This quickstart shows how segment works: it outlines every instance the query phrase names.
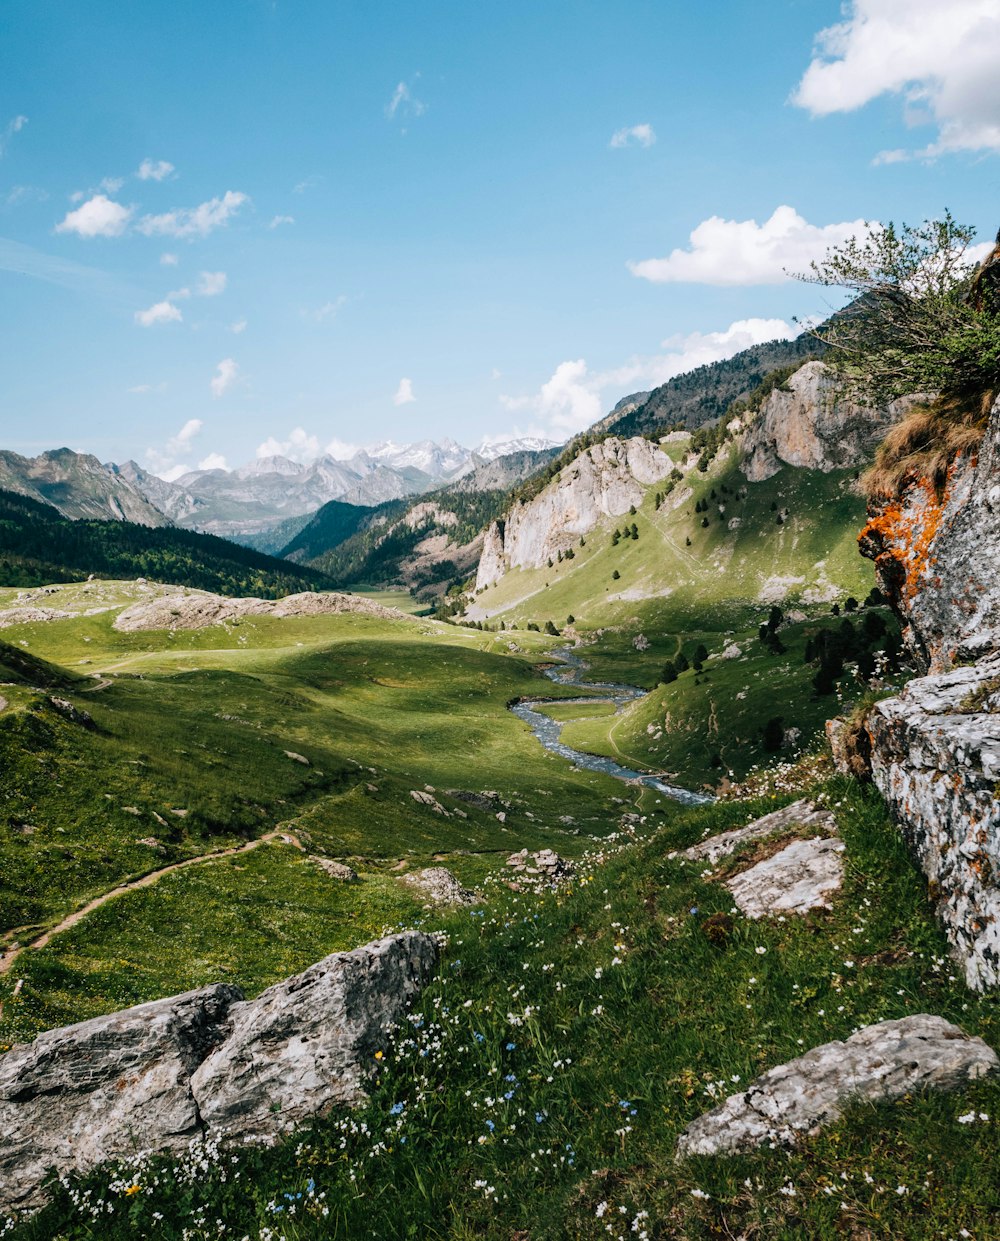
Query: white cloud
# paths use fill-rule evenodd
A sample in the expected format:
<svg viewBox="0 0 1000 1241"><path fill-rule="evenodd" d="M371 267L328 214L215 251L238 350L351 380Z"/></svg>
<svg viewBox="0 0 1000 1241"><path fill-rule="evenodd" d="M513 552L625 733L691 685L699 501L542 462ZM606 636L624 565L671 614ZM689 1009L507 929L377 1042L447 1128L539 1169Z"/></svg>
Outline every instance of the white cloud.
<svg viewBox="0 0 1000 1241"><path fill-rule="evenodd" d="M23 115L16 115L0 132L0 159L4 155L11 138L23 129L28 123L28 117Z"/></svg>
<svg viewBox="0 0 1000 1241"><path fill-rule="evenodd" d="M296 427L286 440L279 440L272 436L259 445L256 454L258 459L273 456L282 456L299 463L307 463L320 455L320 443L316 436L308 433L301 427Z"/></svg>
<svg viewBox="0 0 1000 1241"><path fill-rule="evenodd" d="M104 177L99 184L99 189L108 194L116 194L122 187L125 183L125 178L117 177Z"/></svg>
<svg viewBox="0 0 1000 1241"><path fill-rule="evenodd" d="M250 198L243 192L227 191L221 198L213 198L192 209L177 209L166 213L143 216L136 225L137 230L147 236L164 235L179 238L204 237L217 228L224 226Z"/></svg>
<svg viewBox="0 0 1000 1241"><path fill-rule="evenodd" d="M868 222L861 220L818 226L810 224L791 207L784 205L778 207L769 219L760 225L754 220L735 221L714 216L702 222L691 232L689 249L674 249L666 258L650 259L627 264L633 274L655 283L686 282L725 286L782 283L792 278L788 273L806 270L811 261L822 258L829 248L868 231Z"/></svg>
<svg viewBox="0 0 1000 1241"><path fill-rule="evenodd" d="M816 116L853 111L884 94L901 97L905 121L910 125L935 124L937 139L912 154L928 158L959 151L1000 150L1000 9L995 0L851 0L846 7L846 20L818 32L814 56L791 99ZM878 162L897 162L905 152L884 152Z"/></svg>
<svg viewBox="0 0 1000 1241"><path fill-rule="evenodd" d="M146 394L154 390L151 384L140 384L128 388L127 391L131 394Z"/></svg>
<svg viewBox="0 0 1000 1241"><path fill-rule="evenodd" d="M179 262L179 256L175 253L165 252L160 257L160 264L164 266L177 266Z"/></svg>
<svg viewBox="0 0 1000 1241"><path fill-rule="evenodd" d="M238 365L234 359L228 358L221 361L216 368L216 373L210 381L210 388L213 396L219 399L236 381L239 370Z"/></svg>
<svg viewBox="0 0 1000 1241"><path fill-rule="evenodd" d="M746 348L771 340L792 338L798 331L783 320L755 318L737 321L721 331L671 336L661 343L661 353L647 356L634 356L617 367L591 373L584 359L562 362L536 394L522 397L500 396L501 403L509 412L531 412L540 423L529 434L550 434L561 438L589 427L626 393L654 388L671 378L703 365L730 357Z"/></svg>
<svg viewBox="0 0 1000 1241"><path fill-rule="evenodd" d="M412 382L410 378L405 377L400 380L397 390L393 397L393 403L398 406L414 402L416 399L413 390Z"/></svg>
<svg viewBox="0 0 1000 1241"><path fill-rule="evenodd" d="M244 318L231 324L230 329L231 332L238 335L243 333L247 326L247 319Z"/></svg>
<svg viewBox="0 0 1000 1241"><path fill-rule="evenodd" d="M321 184L324 179L318 175L311 175L298 182L293 188L293 192L297 194L301 194Z"/></svg>
<svg viewBox="0 0 1000 1241"><path fill-rule="evenodd" d="M170 482L187 472L190 467L177 460L189 452L193 441L201 431L204 425L201 419L188 419L175 435L170 438L162 449L154 447L147 448L145 456L150 469L160 477Z"/></svg>
<svg viewBox="0 0 1000 1241"><path fill-rule="evenodd" d="M277 214L270 221L268 228L272 230L282 225L295 223L294 217L290 215Z"/></svg>
<svg viewBox="0 0 1000 1241"><path fill-rule="evenodd" d="M190 288L185 286L167 293L165 299L169 301L190 299L191 294Z"/></svg>
<svg viewBox="0 0 1000 1241"><path fill-rule="evenodd" d="M4 205L11 207L27 202L45 202L49 196L48 192L38 187L30 185L15 185L4 196Z"/></svg>
<svg viewBox="0 0 1000 1241"><path fill-rule="evenodd" d="M69 212L55 230L58 233L75 233L84 238L103 237L116 237L123 234L133 214L133 208L124 206L109 199L103 194L96 194L76 210Z"/></svg>
<svg viewBox="0 0 1000 1241"><path fill-rule="evenodd" d="M303 309L301 313L303 318L321 322L326 319L336 317L342 307L347 303L348 299L346 295L342 294L313 309Z"/></svg>
<svg viewBox="0 0 1000 1241"><path fill-rule="evenodd" d="M396 87L390 100L385 109L385 114L388 120L400 119L407 121L411 118L417 118L424 114L428 106L414 95L411 87L408 83L400 81Z"/></svg>
<svg viewBox="0 0 1000 1241"><path fill-rule="evenodd" d="M208 455L198 463L198 470L210 470L219 469L224 470L228 469L226 458L221 454L214 452Z"/></svg>
<svg viewBox="0 0 1000 1241"><path fill-rule="evenodd" d="M651 147L656 141L656 135L650 123L642 123L629 127L625 127L618 130L613 134L609 144L611 148L616 149L632 146Z"/></svg>
<svg viewBox="0 0 1000 1241"><path fill-rule="evenodd" d="M157 324L182 321L183 317L179 308L168 299L164 299L145 310L136 311L134 317L136 322L145 327L149 327Z"/></svg>
<svg viewBox="0 0 1000 1241"><path fill-rule="evenodd" d="M357 444L334 438L326 445L324 450L326 454L338 461L348 461L360 451L361 446Z"/></svg>
<svg viewBox="0 0 1000 1241"><path fill-rule="evenodd" d="M196 291L201 296L207 297L219 295L224 292L227 286L227 276L225 272L214 272L202 271L200 275Z"/></svg>
<svg viewBox="0 0 1000 1241"><path fill-rule="evenodd" d="M141 181L152 180L161 182L171 175L175 170L174 165L164 160L154 161L146 157L141 163L136 174Z"/></svg>

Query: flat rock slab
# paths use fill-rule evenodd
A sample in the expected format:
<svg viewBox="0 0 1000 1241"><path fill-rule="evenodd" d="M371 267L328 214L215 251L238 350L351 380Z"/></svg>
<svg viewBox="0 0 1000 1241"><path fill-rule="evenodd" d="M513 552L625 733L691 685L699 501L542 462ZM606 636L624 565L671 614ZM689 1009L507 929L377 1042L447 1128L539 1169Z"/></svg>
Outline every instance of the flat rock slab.
<svg viewBox="0 0 1000 1241"><path fill-rule="evenodd" d="M414 889L418 894L434 904L447 905L468 905L477 903L476 894L463 886L446 867L431 867L403 876L403 883Z"/></svg>
<svg viewBox="0 0 1000 1241"><path fill-rule="evenodd" d="M797 840L769 858L727 880L726 885L738 907L745 916L755 919L782 914L804 914L816 908L830 908L829 896L842 887L844 843L836 838L816 838L812 840Z"/></svg>
<svg viewBox="0 0 1000 1241"><path fill-rule="evenodd" d="M714 836L683 851L680 856L692 860L705 860L714 865L723 857L727 856L746 843L784 832L803 828L831 835L836 834L837 828L835 817L828 811L818 807L808 799L802 799L767 815L743 827Z"/></svg>
<svg viewBox="0 0 1000 1241"><path fill-rule="evenodd" d="M811 1135L839 1119L848 1103L859 1101L890 1101L914 1092L955 1090L998 1069L1000 1062L995 1052L980 1038L967 1035L960 1028L935 1015L919 1014L867 1026L846 1040L826 1043L758 1077L744 1092L730 1096L720 1106L694 1120L677 1140L677 1157L738 1153L767 1144L791 1144L802 1134Z"/></svg>
<svg viewBox="0 0 1000 1241"><path fill-rule="evenodd" d="M327 958L247 1003L236 986L215 985L51 1031L0 1056L0 1210L37 1205L44 1199L40 1189L49 1170L85 1172L107 1159L139 1150L177 1151L198 1135L269 1138L339 1103L357 1102L375 1054L434 970L438 953L432 936L407 931Z"/></svg>

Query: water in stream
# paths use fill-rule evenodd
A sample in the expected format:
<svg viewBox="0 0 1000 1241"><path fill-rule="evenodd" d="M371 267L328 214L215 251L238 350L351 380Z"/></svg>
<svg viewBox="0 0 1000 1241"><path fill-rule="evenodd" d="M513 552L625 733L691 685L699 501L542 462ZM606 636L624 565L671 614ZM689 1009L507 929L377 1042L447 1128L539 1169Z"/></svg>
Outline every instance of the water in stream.
<svg viewBox="0 0 1000 1241"><path fill-rule="evenodd" d="M682 804L697 805L713 801L712 797L666 783L657 776L632 770L608 758L574 750L559 739L564 724L535 709L539 706L552 703L587 704L597 702L613 702L618 710L646 693L641 688L617 683L584 681L582 674L588 666L567 647L549 654L561 664L546 670L545 675L559 684L577 685L591 691L603 691L598 695L554 699L538 698L515 703L511 708L514 714L527 723L536 737L546 749L571 761L579 768L603 773L630 783L645 785Z"/></svg>

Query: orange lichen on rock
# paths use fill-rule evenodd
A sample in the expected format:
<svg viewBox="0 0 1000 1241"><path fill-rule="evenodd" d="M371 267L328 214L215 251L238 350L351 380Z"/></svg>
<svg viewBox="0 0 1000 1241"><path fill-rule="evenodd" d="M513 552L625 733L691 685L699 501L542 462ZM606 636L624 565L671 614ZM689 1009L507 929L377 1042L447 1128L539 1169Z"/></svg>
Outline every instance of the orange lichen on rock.
<svg viewBox="0 0 1000 1241"><path fill-rule="evenodd" d="M859 537L859 543L867 542L878 549L875 560L878 567L885 568L884 556L894 560L902 571L900 593L903 598L912 599L921 585L925 572L935 563L928 553L940 526L944 509L947 503L947 490L940 498L930 478L920 478L907 489L905 504L898 500L886 502L877 514L870 517Z"/></svg>

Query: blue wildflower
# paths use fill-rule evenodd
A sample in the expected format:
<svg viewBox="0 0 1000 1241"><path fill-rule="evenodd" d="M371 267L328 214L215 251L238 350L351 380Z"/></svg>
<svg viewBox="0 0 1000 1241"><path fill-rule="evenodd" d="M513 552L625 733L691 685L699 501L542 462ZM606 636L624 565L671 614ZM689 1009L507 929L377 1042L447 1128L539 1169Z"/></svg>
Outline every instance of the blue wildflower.
<svg viewBox="0 0 1000 1241"><path fill-rule="evenodd" d="M403 1102L395 1102L390 1109L390 1115L396 1116L402 1113L405 1106Z"/></svg>

